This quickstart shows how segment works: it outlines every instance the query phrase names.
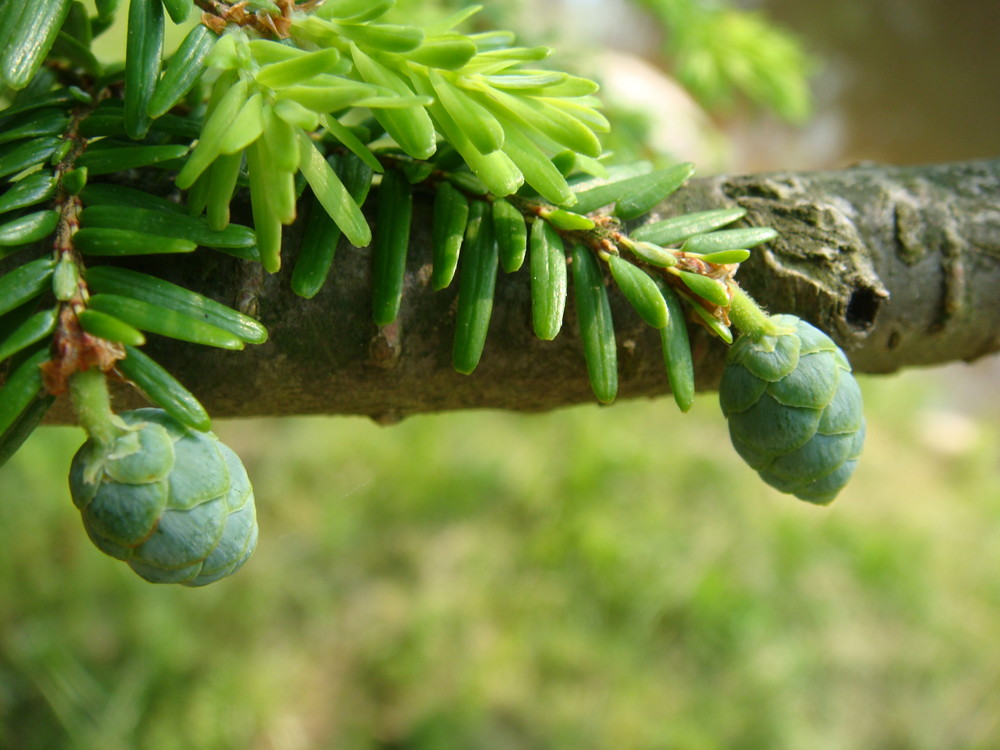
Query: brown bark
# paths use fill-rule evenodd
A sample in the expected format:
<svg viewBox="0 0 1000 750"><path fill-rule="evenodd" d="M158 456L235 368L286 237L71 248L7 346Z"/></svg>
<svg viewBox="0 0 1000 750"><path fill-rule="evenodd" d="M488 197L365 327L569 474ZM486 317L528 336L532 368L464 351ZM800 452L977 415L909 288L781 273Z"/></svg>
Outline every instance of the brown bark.
<svg viewBox="0 0 1000 750"><path fill-rule="evenodd" d="M712 177L693 181L663 205L653 218L737 204L749 210L744 223L776 227L780 239L755 250L736 278L768 311L796 313L827 331L844 347L857 371L885 373L905 367L974 359L1000 350L1000 160L923 167L860 166L838 171ZM285 270L265 279L254 267L205 251L177 262L176 256L147 261L159 273L166 263L177 264L168 275L229 304L255 307L271 333L269 342L234 354L172 341L151 341L147 350L174 372L216 417L316 413L365 414L386 422L419 412L485 407L534 412L592 399L570 300L562 334L553 342L538 341L531 332L528 269L499 277L489 338L479 368L470 376L459 375L450 367L456 284L441 293L429 288L429 203L417 203L402 310L396 324L380 331L370 322L369 250L341 245L327 286L312 301L296 298L287 285L297 237L288 231ZM611 294L618 337L621 399L667 393L658 333L645 327L617 292ZM718 381L727 348L694 324L691 328L699 389L713 389ZM120 408L141 404L141 398L123 387L116 398ZM51 420L68 421L66 405L57 405Z"/></svg>

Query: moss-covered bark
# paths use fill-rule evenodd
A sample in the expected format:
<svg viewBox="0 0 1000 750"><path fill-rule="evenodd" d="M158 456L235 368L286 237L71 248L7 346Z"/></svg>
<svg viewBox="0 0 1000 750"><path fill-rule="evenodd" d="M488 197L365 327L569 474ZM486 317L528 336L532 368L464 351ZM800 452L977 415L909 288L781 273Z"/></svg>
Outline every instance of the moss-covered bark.
<svg viewBox="0 0 1000 750"><path fill-rule="evenodd" d="M710 200L730 198L748 209L751 221L775 227L781 235L741 269L739 280L774 312L795 312L829 331L848 352L855 367L864 372L889 372L908 366L975 359L1000 349L1000 286L1000 162L984 161L928 167L889 168L873 166L810 174L780 174L711 180L698 186Z"/></svg>

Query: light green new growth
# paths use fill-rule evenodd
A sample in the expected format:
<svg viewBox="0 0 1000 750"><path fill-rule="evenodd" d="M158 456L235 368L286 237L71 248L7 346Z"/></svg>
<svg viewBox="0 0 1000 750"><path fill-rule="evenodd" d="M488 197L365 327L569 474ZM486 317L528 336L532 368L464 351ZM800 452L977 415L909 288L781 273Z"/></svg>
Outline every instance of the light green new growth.
<svg viewBox="0 0 1000 750"><path fill-rule="evenodd" d="M95 368L79 372L70 378L69 387L77 419L92 441L103 448L110 446L125 430L125 424L112 412L105 374Z"/></svg>
<svg viewBox="0 0 1000 750"><path fill-rule="evenodd" d="M171 450L187 451L184 473L208 466L242 476L208 434L209 415L191 392L143 350L148 334L236 351L267 340L266 328L251 316L160 278L118 266L128 256L161 255L161 263L210 250L277 272L282 268L286 225L305 223L290 286L303 297L315 297L328 279L339 240L371 248L372 320L390 326L404 308L412 223L417 199L433 197L431 286L443 290L458 276L452 365L470 375L484 356L498 272L530 274L531 323L538 338L551 340L562 332L567 297L572 293L584 365L597 399L609 404L618 393L617 347L608 291L612 283L661 338L667 379L681 410L692 408L695 384L687 321L701 325L726 344L733 341L731 322L748 342L782 341L796 329L788 320L767 317L733 279L752 247L777 238L767 227L727 228L746 214L741 208L704 211L647 222L629 235L624 226L658 207L694 173L693 165L613 164L599 138L611 128L592 81L542 66L549 48L519 46L510 32L463 33L459 27L480 9L474 6L424 26L387 20L394 1L196 3L205 13L168 60L163 59L164 27L192 15L192 0L99 1L94 19L69 0L0 3L0 254L9 268L0 278L0 360L11 359L0 395L0 462L12 454L43 416L54 395L68 389L89 439L74 480L74 495L97 544L150 579L205 583L239 567L256 537L242 480L235 500L220 481L211 494L214 509L188 528L178 515L163 557L141 537L187 501L182 486L164 490ZM164 412L133 414L128 425L112 413L104 377L112 372L132 383ZM90 48L119 12L128 16L125 66L102 66ZM759 467L765 480L785 490L802 477L773 455ZM142 495L149 506L126 543L115 535L131 510L117 499ZM242 513L238 543L226 544L225 563L212 557L226 515ZM132 472L148 450L158 489L139 489ZM730 416L748 436L760 423L781 431L783 418L745 416ZM252 227L232 222L231 202L249 192ZM99 477L109 489L92 517L88 488ZM142 189L120 184L131 169L155 175ZM836 482L789 489L816 500ZM733 15L733 34L755 27L743 16ZM794 94L773 95L794 115ZM120 454L136 457L125 477ZM858 431L847 422L820 431ZM744 89L765 80L757 68ZM197 537L197 554L183 546Z"/></svg>
<svg viewBox="0 0 1000 750"><path fill-rule="evenodd" d="M763 335L777 333L777 326L773 321L742 288L734 284L730 286L731 304L729 311L730 319L743 333L753 339L759 338Z"/></svg>

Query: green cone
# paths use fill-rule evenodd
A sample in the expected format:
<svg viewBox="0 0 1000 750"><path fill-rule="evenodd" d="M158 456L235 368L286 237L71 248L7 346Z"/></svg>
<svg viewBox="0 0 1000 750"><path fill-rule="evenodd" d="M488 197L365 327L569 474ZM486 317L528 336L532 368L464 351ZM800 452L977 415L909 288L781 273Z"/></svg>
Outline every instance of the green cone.
<svg viewBox="0 0 1000 750"><path fill-rule="evenodd" d="M756 338L744 335L731 347L720 385L720 405L728 420L732 442L738 453L769 484L802 500L828 505L848 482L862 451L865 429L861 394L845 355L827 335L793 315L777 315L770 318L779 330Z"/></svg>
<svg viewBox="0 0 1000 750"><path fill-rule="evenodd" d="M161 410L149 408L119 414L130 430L117 438L110 448L103 450L89 439L74 456L69 480L72 499L80 511L86 531L96 546L108 555L127 562L138 575L151 582L202 586L239 570L255 548L258 533L253 492L241 460L213 434L190 429Z"/></svg>

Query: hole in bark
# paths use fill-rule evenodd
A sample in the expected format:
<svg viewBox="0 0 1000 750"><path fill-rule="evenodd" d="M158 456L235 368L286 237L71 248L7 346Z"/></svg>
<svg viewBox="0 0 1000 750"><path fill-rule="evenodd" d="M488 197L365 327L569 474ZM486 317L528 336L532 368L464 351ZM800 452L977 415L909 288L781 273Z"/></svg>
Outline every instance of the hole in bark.
<svg viewBox="0 0 1000 750"><path fill-rule="evenodd" d="M881 296L874 290L863 286L852 293L847 305L846 318L848 325L857 330L862 331L868 330L873 326L881 301Z"/></svg>

